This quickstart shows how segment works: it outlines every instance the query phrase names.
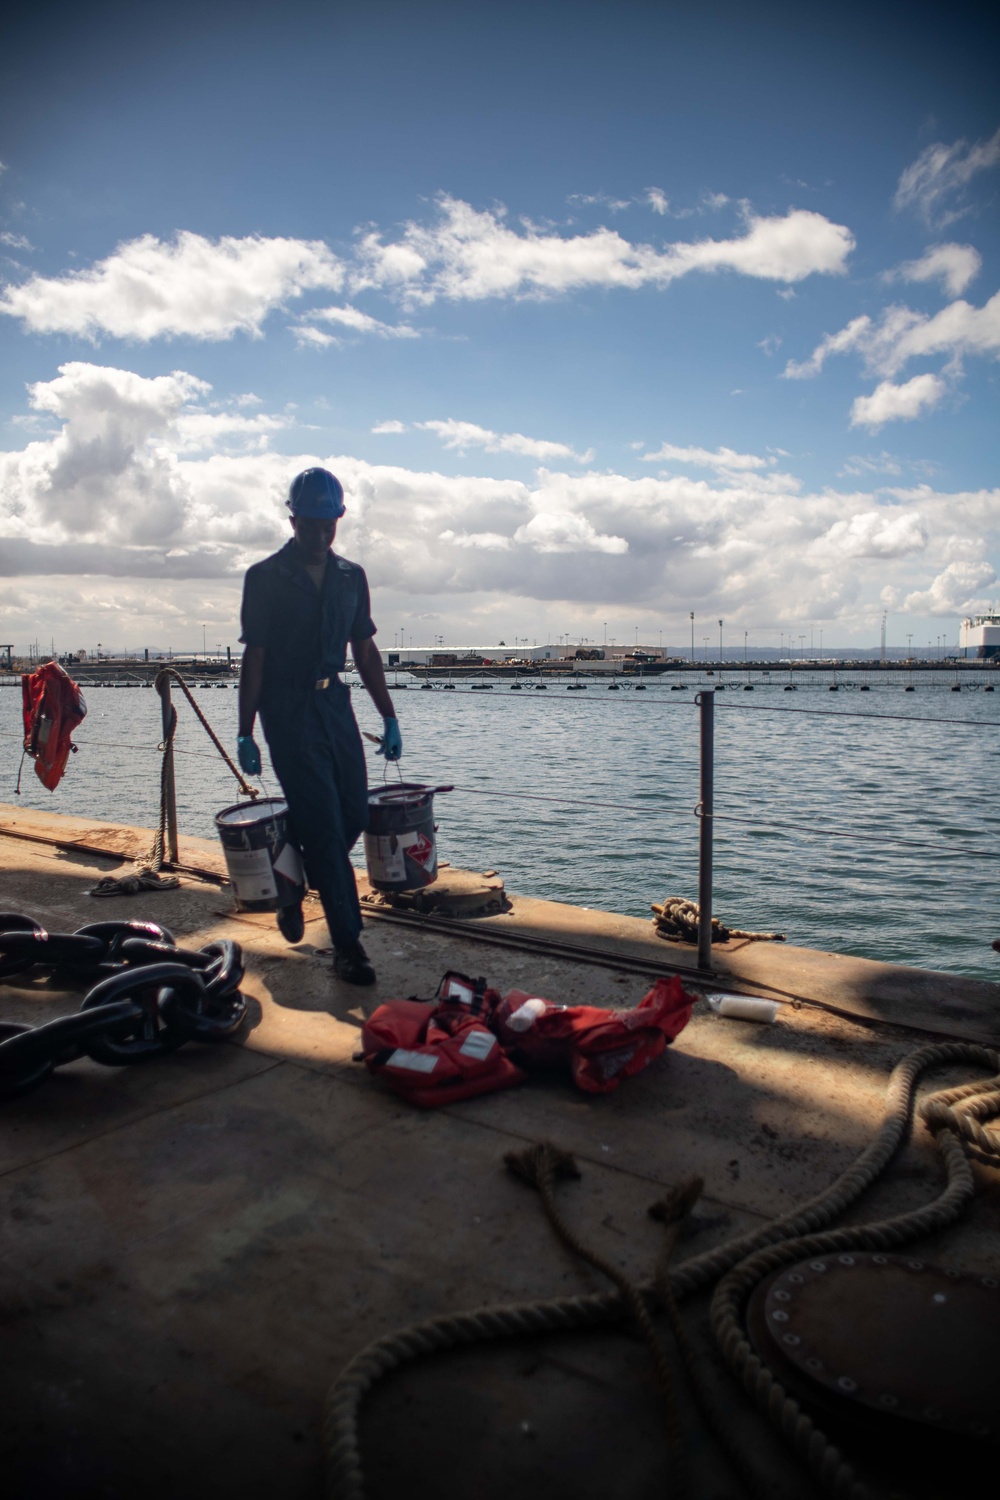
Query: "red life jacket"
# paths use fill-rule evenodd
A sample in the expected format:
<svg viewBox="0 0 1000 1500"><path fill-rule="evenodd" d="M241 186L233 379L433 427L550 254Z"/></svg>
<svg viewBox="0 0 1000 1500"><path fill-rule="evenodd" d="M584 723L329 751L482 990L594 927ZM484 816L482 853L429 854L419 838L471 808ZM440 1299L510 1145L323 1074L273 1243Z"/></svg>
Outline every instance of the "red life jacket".
<svg viewBox="0 0 1000 1500"><path fill-rule="evenodd" d="M34 758L36 775L50 791L54 790L63 776L70 752L77 750L71 741L71 735L86 715L86 705L79 687L56 662L47 662L31 674L22 674L22 690L25 752Z"/></svg>
<svg viewBox="0 0 1000 1500"><path fill-rule="evenodd" d="M576 1084L586 1092L605 1093L616 1089L622 1078L633 1076L658 1057L688 1022L695 997L685 992L678 977L659 978L637 1007L629 1010L614 1010L585 1005L562 1006L520 990L510 990L493 1012L491 1023L507 1052L520 1063L539 1066L568 1066Z"/></svg>
<svg viewBox="0 0 1000 1500"><path fill-rule="evenodd" d="M390 1088L410 1102L429 1109L520 1083L526 1075L506 1057L496 1037L468 1006L459 1001L394 1000L377 1007L362 1029L362 1052L369 1071L383 1079Z"/></svg>

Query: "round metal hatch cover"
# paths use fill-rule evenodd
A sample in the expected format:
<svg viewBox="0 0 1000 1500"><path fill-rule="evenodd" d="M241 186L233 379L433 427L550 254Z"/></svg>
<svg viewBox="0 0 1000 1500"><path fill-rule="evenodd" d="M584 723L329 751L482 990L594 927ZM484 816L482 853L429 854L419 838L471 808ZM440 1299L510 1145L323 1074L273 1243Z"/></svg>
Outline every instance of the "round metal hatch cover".
<svg viewBox="0 0 1000 1500"><path fill-rule="evenodd" d="M754 1343L768 1345L799 1374L835 1396L877 1411L991 1441L1000 1442L1000 1401L997 1394L996 1355L1000 1345L1000 1276L977 1276L926 1263L917 1256L849 1252L822 1256L792 1265L761 1284L752 1297L748 1317Z"/></svg>

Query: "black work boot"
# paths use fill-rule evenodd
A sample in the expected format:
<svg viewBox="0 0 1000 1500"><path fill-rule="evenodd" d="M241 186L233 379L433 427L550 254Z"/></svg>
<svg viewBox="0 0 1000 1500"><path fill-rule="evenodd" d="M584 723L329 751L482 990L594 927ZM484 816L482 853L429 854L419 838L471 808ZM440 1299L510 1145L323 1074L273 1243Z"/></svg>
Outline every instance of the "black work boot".
<svg viewBox="0 0 1000 1500"><path fill-rule="evenodd" d="M336 978L351 984L367 986L376 983L375 971L360 941L343 945L334 945L333 971Z"/></svg>
<svg viewBox="0 0 1000 1500"><path fill-rule="evenodd" d="M304 922L302 902L277 908L277 924L280 931L290 945L300 943L304 935Z"/></svg>

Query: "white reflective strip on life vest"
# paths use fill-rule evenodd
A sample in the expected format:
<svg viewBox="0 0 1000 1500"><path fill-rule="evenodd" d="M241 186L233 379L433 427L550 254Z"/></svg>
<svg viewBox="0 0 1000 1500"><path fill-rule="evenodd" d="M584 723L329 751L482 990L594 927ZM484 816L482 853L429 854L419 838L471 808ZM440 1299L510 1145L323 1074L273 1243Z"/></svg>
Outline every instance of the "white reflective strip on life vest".
<svg viewBox="0 0 1000 1500"><path fill-rule="evenodd" d="M457 1001L462 1004L471 1006L475 999L475 992L472 986L451 978L442 992L442 998Z"/></svg>
<svg viewBox="0 0 1000 1500"><path fill-rule="evenodd" d="M435 1069L440 1058L436 1055L401 1049L396 1049L387 1060L386 1066L404 1069L422 1073L430 1073Z"/></svg>
<svg viewBox="0 0 1000 1500"><path fill-rule="evenodd" d="M496 1045L496 1037L484 1030L476 1030L470 1032L466 1037L460 1049L461 1054L478 1060L482 1060L489 1056Z"/></svg>

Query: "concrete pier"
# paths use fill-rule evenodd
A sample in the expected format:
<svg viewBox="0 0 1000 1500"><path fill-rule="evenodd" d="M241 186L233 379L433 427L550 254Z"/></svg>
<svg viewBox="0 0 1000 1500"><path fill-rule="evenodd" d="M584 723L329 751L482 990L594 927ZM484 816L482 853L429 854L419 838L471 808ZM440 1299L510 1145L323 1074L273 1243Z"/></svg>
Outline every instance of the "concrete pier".
<svg viewBox="0 0 1000 1500"><path fill-rule="evenodd" d="M191 1045L145 1066L111 1069L83 1060L61 1069L36 1093L0 1105L0 1315L4 1348L0 1436L8 1496L311 1500L323 1494L320 1422L326 1387L368 1340L422 1317L515 1299L553 1297L605 1285L557 1244L534 1195L502 1171L503 1152L546 1138L575 1153L583 1178L564 1190L566 1212L585 1239L641 1281L649 1277L663 1231L645 1214L650 1201L694 1171L707 1187L676 1256L681 1260L789 1209L833 1181L875 1132L893 1064L934 1037L1000 1042L1000 986L775 945L731 942L713 950L714 981L695 972L694 949L657 938L647 922L511 896L510 911L463 920L371 911L365 936L380 982L366 992L333 981L319 906L309 906L304 943L289 949L269 918L235 914L216 846L180 838L181 889L97 901L86 891L150 846L150 831L0 807L0 907L32 915L54 932L113 917L155 919L195 947L224 934L244 945L252 1025L234 1044ZM627 1329L477 1348L414 1366L375 1390L364 1410L363 1441L371 1500L396 1495L638 1499L671 1492L660 1404L645 1348ZM702 1003L674 1046L647 1072L608 1097L585 1097L566 1081L534 1077L522 1088L423 1114L387 1094L353 1058L364 1016L387 997L431 994L448 967L565 1002L635 1005L658 969L687 970L690 988L753 988L784 1002L773 1027L719 1019ZM1000 1204L996 1172L973 1163L978 1195L961 1223L920 1246L921 1257L982 1274L996 1270ZM922 1125L854 1221L912 1208L940 1192L940 1160ZM746 1449L787 1500L811 1492L802 1472L715 1363L712 1376ZM2 984L1 1018L38 1023L77 1008L84 989L34 972ZM698 1495L737 1495L736 1484L693 1414L678 1373ZM694 1337L703 1339L704 1301L684 1310ZM933 1087L984 1075L960 1068L935 1074Z"/></svg>

